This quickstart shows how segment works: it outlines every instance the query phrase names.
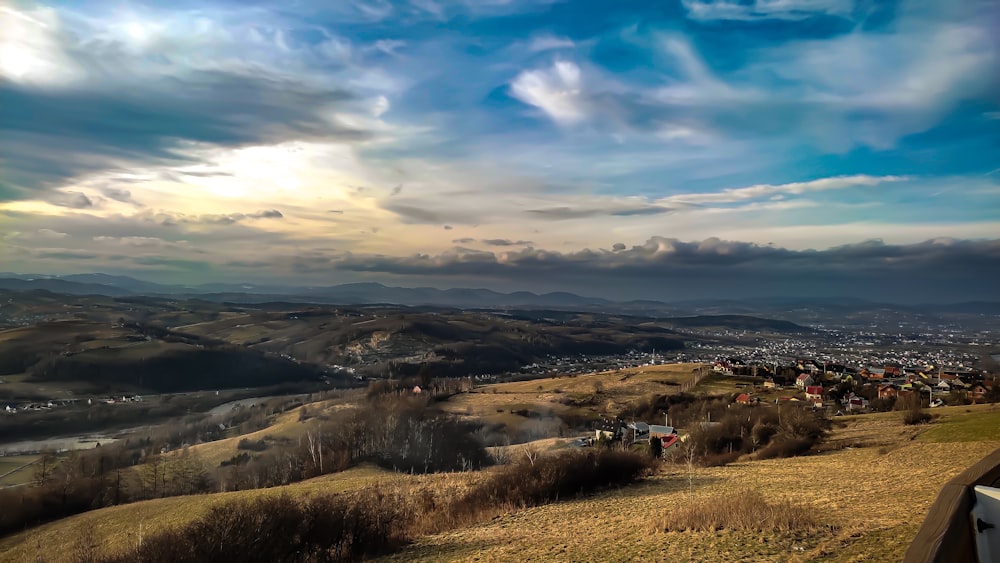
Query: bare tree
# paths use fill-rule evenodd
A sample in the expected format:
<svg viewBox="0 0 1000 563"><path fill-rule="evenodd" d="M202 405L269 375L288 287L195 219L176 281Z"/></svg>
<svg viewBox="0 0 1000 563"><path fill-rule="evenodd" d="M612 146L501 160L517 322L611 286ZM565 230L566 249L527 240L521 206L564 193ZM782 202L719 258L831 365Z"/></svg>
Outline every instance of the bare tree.
<svg viewBox="0 0 1000 563"><path fill-rule="evenodd" d="M531 444L525 444L521 449L526 458L533 467L535 462L537 460L540 454L539 450L535 445Z"/></svg>

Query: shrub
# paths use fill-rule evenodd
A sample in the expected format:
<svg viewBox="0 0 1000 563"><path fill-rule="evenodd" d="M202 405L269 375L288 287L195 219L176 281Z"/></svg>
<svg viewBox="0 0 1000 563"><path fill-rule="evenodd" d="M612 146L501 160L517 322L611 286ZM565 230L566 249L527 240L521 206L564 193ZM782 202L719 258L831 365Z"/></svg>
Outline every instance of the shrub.
<svg viewBox="0 0 1000 563"><path fill-rule="evenodd" d="M237 449L244 450L256 451L258 452L266 450L268 446L264 440L253 441L246 438L244 438L239 441L237 445Z"/></svg>
<svg viewBox="0 0 1000 563"><path fill-rule="evenodd" d="M404 541L408 515L401 508L400 499L376 490L370 490L354 495L324 495L302 502L283 495L235 501L214 507L206 515L187 525L148 537L140 545L104 559L108 563L133 561L158 562L191 561L234 561L257 562L282 561L354 561L389 551Z"/></svg>
<svg viewBox="0 0 1000 563"><path fill-rule="evenodd" d="M704 502L688 503L664 515L659 524L658 529L665 532L694 530L702 531L733 530L763 532L786 532L810 530L820 527L820 521L813 509L784 500L769 502L757 491L750 490L728 495L720 495Z"/></svg>
<svg viewBox="0 0 1000 563"><path fill-rule="evenodd" d="M928 413L918 408L916 409L907 410L903 415L903 422L907 425L913 425L925 423L931 421L932 416Z"/></svg>
<svg viewBox="0 0 1000 563"><path fill-rule="evenodd" d="M478 512L484 507L506 507L519 508L533 506L591 491L606 486L627 484L644 476L654 466L648 456L627 452L598 449L585 452L575 451L534 458L526 457L512 465L505 466L471 489L452 509L457 512Z"/></svg>

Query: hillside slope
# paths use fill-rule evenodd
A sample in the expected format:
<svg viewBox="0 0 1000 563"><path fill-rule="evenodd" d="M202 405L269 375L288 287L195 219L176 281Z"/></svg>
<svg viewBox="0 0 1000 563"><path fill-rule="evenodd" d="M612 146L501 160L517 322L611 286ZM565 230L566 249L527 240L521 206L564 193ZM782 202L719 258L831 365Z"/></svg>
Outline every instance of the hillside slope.
<svg viewBox="0 0 1000 563"><path fill-rule="evenodd" d="M736 561L898 561L941 486L950 478L1000 446L1000 412L988 406L941 409L935 423L915 429L902 425L897 413L845 417L834 431L833 442L843 449L805 457L735 463L725 467L697 468L666 464L661 472L639 484L578 499L510 513L481 524L422 538L401 552L383 558L388 561L421 561L598 560L602 561L663 560ZM364 487L460 487L483 476L476 472L413 476L363 467L285 487L251 491L168 498L103 509L58 521L0 540L0 561L68 561L81 545L92 545L97 553L116 550L164 527L180 525L199 517L211 507L236 497L287 493L294 496L354 490ZM827 528L806 533L684 532L658 532L657 521L670 509L749 489L760 491L768 499L788 499L812 508Z"/></svg>

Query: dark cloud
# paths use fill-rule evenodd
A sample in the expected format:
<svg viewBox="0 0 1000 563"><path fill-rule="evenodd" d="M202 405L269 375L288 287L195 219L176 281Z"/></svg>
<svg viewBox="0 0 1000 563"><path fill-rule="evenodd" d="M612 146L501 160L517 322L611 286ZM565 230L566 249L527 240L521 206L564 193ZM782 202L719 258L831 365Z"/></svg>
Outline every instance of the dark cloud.
<svg viewBox="0 0 1000 563"><path fill-rule="evenodd" d="M465 238L461 238L452 240L453 245L454 244L468 244L472 243L476 241L476 239L468 237L463 237Z"/></svg>
<svg viewBox="0 0 1000 563"><path fill-rule="evenodd" d="M241 213L190 215L163 212L152 215L152 219L163 226L175 226L181 224L232 225L246 220L261 219L281 219L285 216L278 210L270 209L247 214Z"/></svg>
<svg viewBox="0 0 1000 563"><path fill-rule="evenodd" d="M256 261L235 260L226 262L225 265L231 267L251 269L258 269L272 267L273 263L265 261Z"/></svg>
<svg viewBox="0 0 1000 563"><path fill-rule="evenodd" d="M280 211L273 209L258 212L254 214L249 215L250 218L283 218L283 215Z"/></svg>
<svg viewBox="0 0 1000 563"><path fill-rule="evenodd" d="M48 201L54 205L76 209L86 209L94 206L93 201L83 193L71 191L59 191L50 195Z"/></svg>
<svg viewBox="0 0 1000 563"><path fill-rule="evenodd" d="M43 259L68 260L94 260L102 257L98 254L81 251L64 250L60 251L43 251L34 253L35 257Z"/></svg>
<svg viewBox="0 0 1000 563"><path fill-rule="evenodd" d="M454 228L450 225L444 225L443 228L445 230L451 230Z"/></svg>
<svg viewBox="0 0 1000 563"><path fill-rule="evenodd" d="M565 206L553 207L527 210L526 213L555 220L564 220L584 218L598 216L630 216L662 214L672 212L672 208L649 204L623 207L597 208L576 208Z"/></svg>
<svg viewBox="0 0 1000 563"><path fill-rule="evenodd" d="M95 72L90 83L69 88L41 89L0 80L0 107L4 107L0 153L0 165L5 171L3 197L23 195L26 191L56 185L74 176L108 167L112 161L129 160L134 162L188 164L188 159L177 149L184 141L233 146L283 141L292 138L318 138L348 142L369 138L370 132L336 122L328 111L332 107L346 109L357 96L347 90L310 85L288 78L231 70L188 70L178 75L131 78L120 72L114 79ZM66 46L81 67L95 69L109 68L120 53L109 55L96 44L87 49ZM191 172L187 175L219 174L212 172Z"/></svg>
<svg viewBox="0 0 1000 563"><path fill-rule="evenodd" d="M889 245L877 240L823 250L797 250L717 239L689 242L655 236L642 245L625 248L616 244L613 250L585 250L563 253L530 248L500 253L464 250L435 255L419 254L406 257L375 256L348 254L329 260L332 269L438 279L471 278L515 282L522 286L547 282L578 290L586 282L603 291L634 291L636 295L665 299L707 296L798 295L854 295L899 300L959 300L996 298L993 283L1000 275L1000 240L968 240L938 239L910 245Z"/></svg>
<svg viewBox="0 0 1000 563"><path fill-rule="evenodd" d="M618 251L622 251L626 249L627 248L625 244L623 243L616 243L612 246L612 250L617 252Z"/></svg>
<svg viewBox="0 0 1000 563"><path fill-rule="evenodd" d="M107 197L116 201L132 204L141 207L142 205L134 200L130 191L125 189L107 187L101 190L102 194Z"/></svg>
<svg viewBox="0 0 1000 563"><path fill-rule="evenodd" d="M382 208L392 212L401 217L404 221L412 223L442 223L444 218L440 211L434 211L413 205L403 203L391 202L386 202L382 204Z"/></svg>
<svg viewBox="0 0 1000 563"><path fill-rule="evenodd" d="M396 185L392 190L389 197L399 195L403 189L403 185Z"/></svg>
<svg viewBox="0 0 1000 563"><path fill-rule="evenodd" d="M487 245L494 246L504 247L513 246L519 246L528 245L532 244L532 241L526 240L493 239L482 239L480 242Z"/></svg>

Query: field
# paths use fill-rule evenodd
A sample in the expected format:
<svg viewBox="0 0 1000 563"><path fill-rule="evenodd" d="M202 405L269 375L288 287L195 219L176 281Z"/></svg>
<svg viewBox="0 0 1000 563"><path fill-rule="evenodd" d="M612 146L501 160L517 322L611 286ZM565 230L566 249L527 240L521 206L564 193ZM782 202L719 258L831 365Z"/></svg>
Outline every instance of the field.
<svg viewBox="0 0 1000 563"><path fill-rule="evenodd" d="M933 423L916 427L903 425L899 412L836 418L829 451L799 458L737 462L724 467L690 468L683 463L665 464L657 474L636 485L508 514L477 525L421 538L402 551L384 558L388 561L418 561L598 560L602 561L659 560L738 561L898 561L943 483L1000 446L1000 435L992 431L1000 424L1000 410L985 406L936 409ZM459 487L483 476L477 472L416 476L389 472L366 466L280 488L153 500L85 513L0 540L0 561L65 561L80 542L92 542L99 550L115 550L163 527L180 525L204 514L211 506L238 496L282 494L298 495L355 490L362 487ZM681 506L707 502L715 496L756 489L769 499L787 499L812 509L824 526L816 531L790 533L715 531L660 532L656 525L665 513ZM300 426L292 410L266 433L285 434ZM219 460L234 451L232 442L202 446L204 455ZM536 445L541 449L558 449L565 440L550 439Z"/></svg>
<svg viewBox="0 0 1000 563"><path fill-rule="evenodd" d="M519 560L658 561L681 560L716 561L898 561L915 534L926 511L946 481L1000 446L1000 433L991 434L988 441L944 441L937 443L911 439L918 430L902 425L896 412L893 417L856 416L834 431L833 441L866 439L882 446L852 447L805 457L736 463L725 467L688 469L683 466L667 466L662 473L636 486L522 511L470 528L423 538L408 549L385 559L392 561L500 561ZM813 508L828 528L803 534L767 534L729 531L664 533L656 530L656 522L666 511L688 504L705 502L716 495L756 489L768 498L787 499ZM939 424L993 428L1000 423L1000 412L981 407L967 414L964 407L945 414ZM925 431L937 430L933 423Z"/></svg>
<svg viewBox="0 0 1000 563"><path fill-rule="evenodd" d="M25 455L21 456L10 456L0 457L0 487L16 485L20 485L31 482L34 478L34 473L32 464L40 457L36 455Z"/></svg>
<svg viewBox="0 0 1000 563"><path fill-rule="evenodd" d="M163 528L179 525L200 517L213 506L234 498L288 493L294 497L319 493L354 490L399 478L395 475L373 467L361 467L345 472L326 476L285 487L236 492L164 498L109 508L83 514L38 527L27 532L0 540L0 561L71 561L76 540L93 541L103 550L113 551L130 543L139 541L142 536Z"/></svg>

